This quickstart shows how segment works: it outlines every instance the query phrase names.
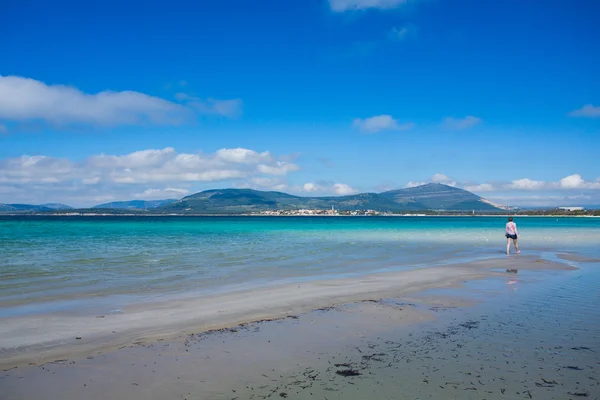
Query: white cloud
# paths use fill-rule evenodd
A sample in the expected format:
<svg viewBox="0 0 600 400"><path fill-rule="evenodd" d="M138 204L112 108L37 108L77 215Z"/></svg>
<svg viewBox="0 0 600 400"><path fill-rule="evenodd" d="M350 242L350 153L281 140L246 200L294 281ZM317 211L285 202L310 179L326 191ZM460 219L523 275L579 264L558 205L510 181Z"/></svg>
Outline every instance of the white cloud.
<svg viewBox="0 0 600 400"><path fill-rule="evenodd" d="M409 181L405 186L405 188L408 188L420 186L427 184L429 182L419 181Z"/></svg>
<svg viewBox="0 0 600 400"><path fill-rule="evenodd" d="M282 161L277 161L270 165L260 164L257 167L258 171L265 174L276 175L286 175L290 172L297 171L299 168L299 166L295 164Z"/></svg>
<svg viewBox="0 0 600 400"><path fill-rule="evenodd" d="M49 85L33 79L15 76L0 76L0 120L21 121L41 121L59 126L84 124L98 126L134 125L147 123L154 124L176 125L195 120L198 113L234 116L240 112L241 100L221 100L209 99L205 102L191 101L185 105L176 103L135 91L105 91L94 94L84 93L76 88L63 85Z"/></svg>
<svg viewBox="0 0 600 400"><path fill-rule="evenodd" d="M592 104L588 104L586 105L585 105L581 108L573 111L569 113L570 116L579 117L590 117L595 118L600 117L600 106L593 106Z"/></svg>
<svg viewBox="0 0 600 400"><path fill-rule="evenodd" d="M484 183L482 184L468 186L464 186L463 189L473 192L490 192L495 190L494 186L492 184Z"/></svg>
<svg viewBox="0 0 600 400"><path fill-rule="evenodd" d="M25 155L20 157L0 160L0 184L13 183L41 183L53 180L69 179L72 173L72 163L68 160L42 156L29 156Z"/></svg>
<svg viewBox="0 0 600 400"><path fill-rule="evenodd" d="M508 189L519 190L538 190L542 189L547 188L548 184L543 181L537 181L526 178L514 180L509 184L504 187Z"/></svg>
<svg viewBox="0 0 600 400"><path fill-rule="evenodd" d="M93 185L98 184L101 180L102 179L98 176L91 176L93 177L84 178L82 179L82 183L85 185Z"/></svg>
<svg viewBox="0 0 600 400"><path fill-rule="evenodd" d="M443 174L441 174L437 173L439 174L434 174L431 179L431 182L436 183L443 183L452 182L452 179L447 176Z"/></svg>
<svg viewBox="0 0 600 400"><path fill-rule="evenodd" d="M330 7L332 11L337 12L341 12L357 10L362 10L371 8L382 9L391 9L399 7L404 4L408 3L408 0L329 0Z"/></svg>
<svg viewBox="0 0 600 400"><path fill-rule="evenodd" d="M303 191L308 192L316 192L320 189L319 188L316 184L312 183L305 183L302 188Z"/></svg>
<svg viewBox="0 0 600 400"><path fill-rule="evenodd" d="M96 190L105 193L120 193L130 198L147 190L165 186L162 192L148 192L149 194L179 190L174 184L190 184L206 182L227 181L233 182L248 179L257 178L282 177L301 168L297 165L286 161L268 152L257 152L247 149L222 149L212 154L177 153L173 148L140 150L124 155L96 155L77 162L68 159L45 156L30 156L26 155L16 158L0 159L0 186L18 187L25 191L31 191L35 187L35 193L42 198L54 189L76 188L82 197L93 194L97 197ZM11 199L0 199L1 203ZM123 189L126 185L131 189Z"/></svg>
<svg viewBox="0 0 600 400"><path fill-rule="evenodd" d="M322 194L349 195L353 194L358 193L358 190L354 188L347 184L341 183L322 182L318 183L309 182L299 187L292 188L293 191L315 194Z"/></svg>
<svg viewBox="0 0 600 400"><path fill-rule="evenodd" d="M591 190L600 189L600 178L595 181L587 181L578 174L574 174L565 177L556 182L548 181L532 180L528 178L517 179L505 184L500 183L494 184L487 183L479 184L475 184L460 186L470 191L501 191L505 190L516 191L545 191L568 190L576 189Z"/></svg>
<svg viewBox="0 0 600 400"><path fill-rule="evenodd" d="M443 120L442 126L447 129L458 130L468 129L473 127L482 122L480 118L472 116L467 116L464 118L458 118L448 117Z"/></svg>
<svg viewBox="0 0 600 400"><path fill-rule="evenodd" d="M561 188L579 188L585 185L585 181L582 179L580 175L576 174L562 178L559 182L559 184Z"/></svg>
<svg viewBox="0 0 600 400"><path fill-rule="evenodd" d="M359 192L355 189L346 184L338 183L337 183L333 185L334 194L335 193L339 195L350 195Z"/></svg>
<svg viewBox="0 0 600 400"><path fill-rule="evenodd" d="M116 169L120 168L128 170L138 168L147 168L159 166L176 156L176 152L174 148L169 147L160 150L152 149L144 150L133 152L123 156L109 155L102 154L89 157L87 163L90 167L100 169L104 168L109 169Z"/></svg>
<svg viewBox="0 0 600 400"><path fill-rule="evenodd" d="M382 131L394 131L407 130L412 128L415 124L411 123L399 124L397 120L393 118L389 115L378 115L380 116L369 117L371 118L362 119L358 118L353 121L353 126L363 132L368 133L376 133Z"/></svg>
<svg viewBox="0 0 600 400"><path fill-rule="evenodd" d="M528 196L490 196L488 199L502 203L517 206L547 207L568 206L575 206L589 204L596 204L600 202L600 198L594 198L593 196L585 195L570 196L548 195L530 195Z"/></svg>
<svg viewBox="0 0 600 400"><path fill-rule="evenodd" d="M449 177L443 174L435 174L427 181L410 181L404 186L407 188L424 185L431 182L436 183L440 183L451 186L459 187L472 192L533 191L543 191L572 190L576 189L587 190L595 190L600 189L600 177L595 181L587 181L578 174L574 174L563 178L556 182L535 180L525 178L514 180L508 183L502 182L488 182L484 183L466 182L456 182Z"/></svg>
<svg viewBox="0 0 600 400"><path fill-rule="evenodd" d="M116 92L107 91L96 94L87 94L71 87L60 85L47 85L37 80L13 76L0 76L0 118L10 120L43 120L54 124L85 123L102 125L136 124L146 122L172 124L181 123L192 115L190 110L182 106L162 99L137 92L130 91Z"/></svg>
<svg viewBox="0 0 600 400"><path fill-rule="evenodd" d="M600 181L598 180L595 182L588 182L583 179L579 174L575 174L562 178L559 182L559 187L565 189L600 189Z"/></svg>
<svg viewBox="0 0 600 400"><path fill-rule="evenodd" d="M244 164L253 164L258 163L265 162L269 163L274 161L274 157L268 152L259 153L252 150L241 148L229 149L225 148L217 151L216 153L218 157L227 162L239 163Z"/></svg>

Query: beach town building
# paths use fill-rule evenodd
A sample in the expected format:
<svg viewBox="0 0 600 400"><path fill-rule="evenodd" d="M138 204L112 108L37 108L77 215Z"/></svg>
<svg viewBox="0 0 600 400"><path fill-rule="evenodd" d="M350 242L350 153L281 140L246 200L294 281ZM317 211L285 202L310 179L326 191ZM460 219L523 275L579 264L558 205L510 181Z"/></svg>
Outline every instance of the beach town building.
<svg viewBox="0 0 600 400"><path fill-rule="evenodd" d="M559 209L571 212L572 211L583 211L584 209L584 207L578 207L580 206L574 207L568 206L564 206L562 207L558 207Z"/></svg>
<svg viewBox="0 0 600 400"><path fill-rule="evenodd" d="M379 211L370 209L366 210L346 210L340 211L333 207L330 209L307 209L285 210L269 210L250 213L253 215L285 216L300 216L323 215L337 216L341 215L352 216L366 216L387 215Z"/></svg>

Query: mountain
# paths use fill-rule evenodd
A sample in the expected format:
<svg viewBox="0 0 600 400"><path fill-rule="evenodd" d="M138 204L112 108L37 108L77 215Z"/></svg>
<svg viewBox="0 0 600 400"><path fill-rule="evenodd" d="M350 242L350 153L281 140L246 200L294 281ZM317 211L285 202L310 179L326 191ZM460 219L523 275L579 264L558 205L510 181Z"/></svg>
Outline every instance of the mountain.
<svg viewBox="0 0 600 400"><path fill-rule="evenodd" d="M235 214L272 210L319 209L329 209L333 207L338 210L374 210L386 212L424 211L431 210L458 211L499 211L507 209L465 190L441 184L428 184L417 187L390 191L382 193L363 193L354 195L321 197L302 197L274 191L260 191L249 189L224 189L208 190L185 197L172 203L158 207L155 211L163 213Z"/></svg>
<svg viewBox="0 0 600 400"><path fill-rule="evenodd" d="M424 185L408 188L389 191L381 193L381 196L391 199L400 204L404 204L410 202L416 202L424 205L426 209L450 211L492 211L507 210L508 208L494 203L466 190L438 183L431 183Z"/></svg>
<svg viewBox="0 0 600 400"><path fill-rule="evenodd" d="M428 208L425 205L415 201L411 201L401 204L375 193L362 193L354 195L325 197L311 198L322 203L326 206L317 208L331 208L332 206L339 210L372 210L392 212L413 211L425 210Z"/></svg>
<svg viewBox="0 0 600 400"><path fill-rule="evenodd" d="M175 199L168 199L164 200L155 200L151 201L139 200L126 201L114 202L97 205L91 208L114 209L154 209L161 206L172 203L178 200Z"/></svg>
<svg viewBox="0 0 600 400"><path fill-rule="evenodd" d="M374 193L366 193L344 196L316 197L302 197L274 191L260 191L249 189L219 189L204 191L184 198L171 204L160 207L155 211L166 212L183 212L217 214L234 214L281 209L291 210L298 209L329 209L333 207L339 210L345 210L370 209L384 211L423 210L424 206L417 203L400 204Z"/></svg>
<svg viewBox="0 0 600 400"><path fill-rule="evenodd" d="M259 211L272 210L280 208L302 208L297 206L305 201L305 198L280 192L268 191L258 191L250 189L217 189L215 190L208 190L185 197L178 201L157 208L157 211L178 213L183 212L218 214L230 214L245 213L255 211Z"/></svg>
<svg viewBox="0 0 600 400"><path fill-rule="evenodd" d="M0 204L0 212L31 212L50 211L53 209L51 208L39 205L23 204Z"/></svg>
<svg viewBox="0 0 600 400"><path fill-rule="evenodd" d="M37 212L57 210L61 210L72 209L70 206L58 203L48 203L40 205L22 204L0 204L0 212Z"/></svg>

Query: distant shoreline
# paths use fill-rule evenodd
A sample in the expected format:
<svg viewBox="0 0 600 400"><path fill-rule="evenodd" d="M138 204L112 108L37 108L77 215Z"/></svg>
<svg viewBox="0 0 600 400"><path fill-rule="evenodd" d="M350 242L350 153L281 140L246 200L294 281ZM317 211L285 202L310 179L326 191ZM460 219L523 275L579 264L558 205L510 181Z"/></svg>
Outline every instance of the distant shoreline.
<svg viewBox="0 0 600 400"><path fill-rule="evenodd" d="M290 215L246 214L177 214L131 213L47 213L25 213L0 213L0 217L7 216L36 217L108 217L106 216L115 217L267 217L272 218L309 217L316 218L344 217L351 218L360 217L364 218L399 217L498 217L545 217L568 218L575 217L598 218L600 215L572 214L507 214L444 214L400 214L366 215L329 215L325 214L307 215Z"/></svg>

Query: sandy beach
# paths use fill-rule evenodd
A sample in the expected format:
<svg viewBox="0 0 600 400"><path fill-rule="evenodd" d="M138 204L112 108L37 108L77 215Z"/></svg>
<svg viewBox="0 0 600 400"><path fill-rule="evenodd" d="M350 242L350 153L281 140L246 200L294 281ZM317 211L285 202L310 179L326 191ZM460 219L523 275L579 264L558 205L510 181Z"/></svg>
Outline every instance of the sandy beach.
<svg viewBox="0 0 600 400"><path fill-rule="evenodd" d="M0 347L2 351L1 369L33 363L40 364L58 359L89 355L95 352L159 339L176 338L192 333L221 329L259 320L282 318L320 308L346 304L352 302L402 296L434 288L451 287L465 281L483 279L504 274L506 269L570 269L568 265L537 259L533 257L501 258L449 266L424 268L392 273L375 274L363 277L277 286L258 290L244 291L179 300L133 305L116 314L83 316L58 314L9 318L0 326Z"/></svg>
<svg viewBox="0 0 600 400"><path fill-rule="evenodd" d="M11 318L0 327L3 375L0 381L8 391L8 399L46 398L76 399L85 388L87 398L187 398L234 399L278 397L311 398L313 391L329 391L327 398L357 398L337 386L338 379L363 375L373 364L379 365L376 375L383 379L395 363L388 342L376 339L385 337L405 340L422 336L431 329L439 331L448 329L449 315L455 317L502 294L520 276L522 283L544 281L544 277L576 272L574 264L599 261L572 254L556 257L567 262L556 262L531 256L497 258L440 267L432 267L339 280L316 282L132 306L115 315L60 315ZM469 333L481 323L466 320L455 331ZM409 342L400 346L408 351L421 352L424 345ZM387 348L363 358L372 346ZM439 344L429 348L436 351L451 351ZM484 290L476 290L477 281L484 285ZM372 382L358 391L365 394ZM321 377L331 375L325 385ZM429 368L437 368L430 359ZM321 390L313 386L318 380Z"/></svg>

